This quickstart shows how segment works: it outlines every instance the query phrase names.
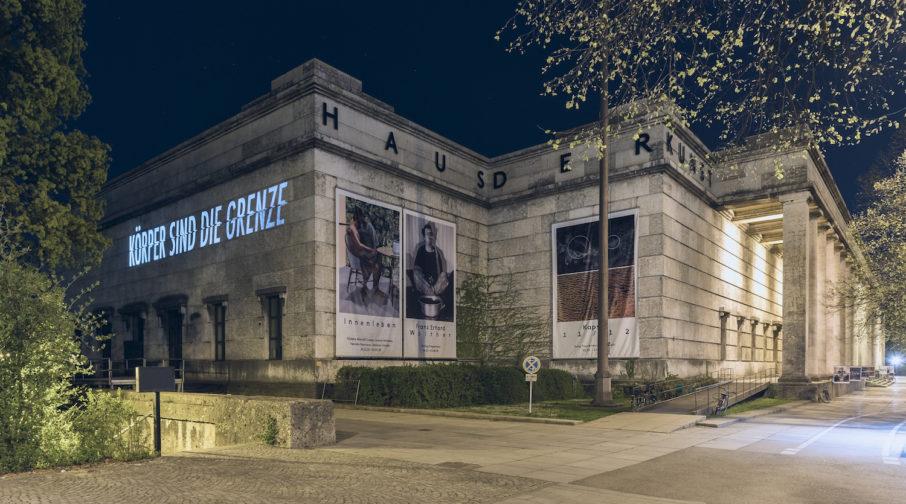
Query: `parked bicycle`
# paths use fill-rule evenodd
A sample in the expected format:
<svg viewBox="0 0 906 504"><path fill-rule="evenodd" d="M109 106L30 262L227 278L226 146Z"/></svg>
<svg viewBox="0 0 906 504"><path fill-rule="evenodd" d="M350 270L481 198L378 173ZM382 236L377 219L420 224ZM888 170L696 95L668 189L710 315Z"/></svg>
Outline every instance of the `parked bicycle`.
<svg viewBox="0 0 906 504"><path fill-rule="evenodd" d="M715 415L719 416L723 415L726 411L729 405L729 392L721 390L719 398L717 404L715 408Z"/></svg>

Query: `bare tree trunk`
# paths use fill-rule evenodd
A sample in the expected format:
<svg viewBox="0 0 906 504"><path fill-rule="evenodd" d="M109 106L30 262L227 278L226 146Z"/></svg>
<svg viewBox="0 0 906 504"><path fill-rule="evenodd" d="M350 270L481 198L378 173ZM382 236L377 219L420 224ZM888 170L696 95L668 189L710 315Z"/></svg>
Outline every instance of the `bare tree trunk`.
<svg viewBox="0 0 906 504"><path fill-rule="evenodd" d="M609 180L608 141L609 112L607 58L602 63L602 75L600 116L601 138L602 145L599 164L599 250L598 318L597 333L597 371L595 377L595 394L594 403L599 406L612 405L613 401L609 363L609 329L608 325L609 309L608 289L609 277L609 237L608 204Z"/></svg>

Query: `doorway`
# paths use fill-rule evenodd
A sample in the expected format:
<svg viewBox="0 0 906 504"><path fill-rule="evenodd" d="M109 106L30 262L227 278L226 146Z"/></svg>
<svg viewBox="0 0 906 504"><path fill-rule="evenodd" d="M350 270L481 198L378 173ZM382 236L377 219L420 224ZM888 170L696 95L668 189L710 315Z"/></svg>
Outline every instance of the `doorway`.
<svg viewBox="0 0 906 504"><path fill-rule="evenodd" d="M184 316L180 308L173 308L164 311L164 327L166 335L168 348L168 359L171 361L180 361L183 357L183 326Z"/></svg>

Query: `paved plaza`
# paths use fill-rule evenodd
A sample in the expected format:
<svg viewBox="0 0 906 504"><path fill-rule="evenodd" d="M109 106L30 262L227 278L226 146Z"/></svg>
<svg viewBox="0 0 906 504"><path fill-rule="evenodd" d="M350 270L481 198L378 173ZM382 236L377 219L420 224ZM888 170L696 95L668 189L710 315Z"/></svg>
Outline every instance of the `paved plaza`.
<svg viewBox="0 0 906 504"><path fill-rule="evenodd" d="M720 502L900 502L906 494L906 458L902 458L906 436L906 386L898 385L888 389L872 389L842 397L829 404L812 403L720 428L688 427L689 417L625 414L575 426L492 421L346 409L337 410L338 444L318 450L288 450L256 446L242 446L202 451L129 464L115 464L5 476L0 481L0 503L122 503L196 502L200 503L371 502L617 503Z"/></svg>

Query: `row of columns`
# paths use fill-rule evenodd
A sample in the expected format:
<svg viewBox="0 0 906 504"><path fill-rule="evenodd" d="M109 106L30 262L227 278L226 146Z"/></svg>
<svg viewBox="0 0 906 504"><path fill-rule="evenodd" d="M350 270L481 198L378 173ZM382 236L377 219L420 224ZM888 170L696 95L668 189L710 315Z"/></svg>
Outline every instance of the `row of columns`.
<svg viewBox="0 0 906 504"><path fill-rule="evenodd" d="M781 382L803 382L830 377L835 365L855 365L876 366L883 363L883 346L879 325L867 321L861 309L842 303L836 292L836 285L845 285L852 275L851 259L835 232L830 226L821 222L821 215L811 209L809 192L799 192L782 196L783 212L783 316L784 341Z"/></svg>
<svg viewBox="0 0 906 504"><path fill-rule="evenodd" d="M736 360L751 362L780 362L779 344L780 338L781 324L774 322L760 321L756 318L748 318L742 315L732 315L722 307L719 309L720 323L720 360L725 361L729 360L728 351L730 345L728 341L728 320L733 317L736 322L737 343L736 348ZM757 339L759 326L761 327L764 344L761 360L757 359ZM750 348L747 359L743 353L744 348ZM772 345L769 353L768 342L770 338ZM745 345L746 339L750 345Z"/></svg>

